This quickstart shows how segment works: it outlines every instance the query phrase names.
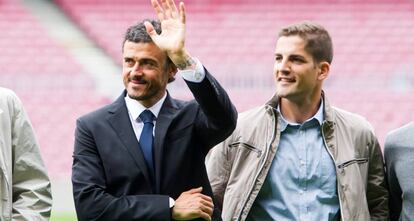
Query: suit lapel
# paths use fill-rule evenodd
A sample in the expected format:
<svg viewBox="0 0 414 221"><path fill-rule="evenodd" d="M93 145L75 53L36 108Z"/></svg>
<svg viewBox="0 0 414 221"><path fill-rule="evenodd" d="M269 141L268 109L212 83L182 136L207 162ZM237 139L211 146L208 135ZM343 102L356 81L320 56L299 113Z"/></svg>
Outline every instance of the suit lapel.
<svg viewBox="0 0 414 221"><path fill-rule="evenodd" d="M162 180L162 175L163 149L164 142L166 138L166 134L169 127L173 119L175 114L178 110L178 107L168 93L167 97L161 109L156 122L154 142L155 173L156 177L156 193L160 193L160 185Z"/></svg>
<svg viewBox="0 0 414 221"><path fill-rule="evenodd" d="M130 121L128 110L127 110L124 98L125 96L125 91L112 105L112 106L109 110L108 120L111 125L119 137L124 146L131 155L137 165L143 173L145 177L147 183L149 184L151 183L150 178L146 164L137 139L136 137Z"/></svg>

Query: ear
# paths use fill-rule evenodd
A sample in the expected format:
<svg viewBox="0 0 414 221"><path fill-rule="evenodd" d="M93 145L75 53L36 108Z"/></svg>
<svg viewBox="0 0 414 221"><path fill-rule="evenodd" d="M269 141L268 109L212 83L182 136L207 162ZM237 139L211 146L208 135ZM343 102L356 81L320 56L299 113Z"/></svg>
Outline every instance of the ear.
<svg viewBox="0 0 414 221"><path fill-rule="evenodd" d="M167 71L168 75L169 82L171 82L175 80L175 76L178 70L176 66L172 63L169 65L167 66L169 66Z"/></svg>
<svg viewBox="0 0 414 221"><path fill-rule="evenodd" d="M330 69L330 64L327 62L324 61L319 63L319 69L318 80L324 80L328 77Z"/></svg>

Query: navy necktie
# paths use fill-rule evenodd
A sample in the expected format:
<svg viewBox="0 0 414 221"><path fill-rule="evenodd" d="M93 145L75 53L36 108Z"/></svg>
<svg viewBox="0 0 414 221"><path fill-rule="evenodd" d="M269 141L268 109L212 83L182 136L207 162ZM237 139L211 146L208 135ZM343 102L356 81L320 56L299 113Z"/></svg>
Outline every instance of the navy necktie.
<svg viewBox="0 0 414 221"><path fill-rule="evenodd" d="M152 177L154 176L154 172L153 153L153 129L154 125L153 121L155 117L150 110L147 109L140 114L139 117L142 121L144 125L140 138L139 142L147 164L149 170Z"/></svg>

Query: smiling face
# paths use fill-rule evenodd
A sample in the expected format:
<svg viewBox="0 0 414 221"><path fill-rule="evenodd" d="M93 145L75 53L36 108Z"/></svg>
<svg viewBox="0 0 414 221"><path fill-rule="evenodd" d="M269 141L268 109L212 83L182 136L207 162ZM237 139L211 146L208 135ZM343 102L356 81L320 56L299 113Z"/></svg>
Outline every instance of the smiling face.
<svg viewBox="0 0 414 221"><path fill-rule="evenodd" d="M123 81L129 97L138 101L146 107L150 107L160 100L166 94L166 87L169 79L173 78L176 72L175 68L167 64L167 55L162 51L153 43L136 43L129 41L125 41L123 49Z"/></svg>
<svg viewBox="0 0 414 221"><path fill-rule="evenodd" d="M329 64L326 62L322 62L316 63L313 58L312 55L305 50L307 42L298 35L292 35L290 36L282 36L278 39L276 47L275 56L274 72L276 85L276 93L279 97L287 99L297 103L309 98L310 97L319 96L321 93L322 82L327 76L329 68Z"/></svg>

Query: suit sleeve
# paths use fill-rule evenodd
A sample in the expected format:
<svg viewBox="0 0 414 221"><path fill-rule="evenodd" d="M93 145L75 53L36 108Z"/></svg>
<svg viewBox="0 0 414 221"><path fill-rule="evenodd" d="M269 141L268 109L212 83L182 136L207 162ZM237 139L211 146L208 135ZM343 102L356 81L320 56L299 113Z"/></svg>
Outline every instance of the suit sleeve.
<svg viewBox="0 0 414 221"><path fill-rule="evenodd" d="M196 83L187 81L186 82L200 107L200 109L197 115L196 126L198 137L207 149L204 150L206 154L212 147L227 138L232 133L236 126L237 118L237 112L228 95L215 78L205 69L205 78L200 83Z"/></svg>
<svg viewBox="0 0 414 221"><path fill-rule="evenodd" d="M380 146L376 138L372 133L372 138L369 145L370 153L369 166L368 173L367 194L367 198L370 215L372 221L377 221L388 220L389 213L388 208L388 188L385 176L385 170L383 157Z"/></svg>
<svg viewBox="0 0 414 221"><path fill-rule="evenodd" d="M390 137L387 137L384 148L384 152L386 167L387 168L386 172L390 193L389 205L390 211L390 221L398 221L399 219L402 208L402 191L396 173L395 167L397 156L396 157L395 146L390 141Z"/></svg>
<svg viewBox="0 0 414 221"><path fill-rule="evenodd" d="M49 220L51 212L52 204L51 186L49 178L47 174L46 169L41 157L38 143L35 136L34 131L19 99L14 94L14 112L12 130L12 153L13 157L12 188L13 192L12 219L15 220Z"/></svg>
<svg viewBox="0 0 414 221"><path fill-rule="evenodd" d="M164 195L127 195L118 197L110 194L107 188L105 178L104 167L101 161L94 139L93 134L84 123L82 120L78 120L75 135L75 142L73 159L72 176L73 191L78 220L81 221L121 221L144 220L171 220L169 204L169 197ZM112 172L116 173L116 169Z"/></svg>

